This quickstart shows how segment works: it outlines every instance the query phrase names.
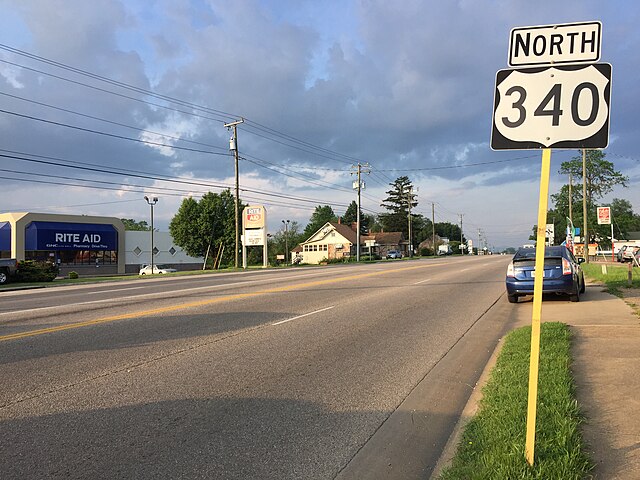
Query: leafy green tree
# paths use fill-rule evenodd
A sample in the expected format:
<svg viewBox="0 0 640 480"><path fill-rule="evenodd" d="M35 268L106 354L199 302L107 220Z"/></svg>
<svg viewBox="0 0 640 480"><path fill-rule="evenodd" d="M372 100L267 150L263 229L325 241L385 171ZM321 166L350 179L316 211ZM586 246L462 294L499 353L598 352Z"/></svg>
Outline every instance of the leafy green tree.
<svg viewBox="0 0 640 480"><path fill-rule="evenodd" d="M124 219L124 218L120 220L124 223L125 230L130 231L150 231L151 229L146 221L141 221L137 222L132 219Z"/></svg>
<svg viewBox="0 0 640 480"><path fill-rule="evenodd" d="M365 215L368 227L370 232L381 232L382 230L382 226L380 223L377 215L369 214L365 214Z"/></svg>
<svg viewBox="0 0 640 480"><path fill-rule="evenodd" d="M435 230L437 235L442 238L448 238L452 241L457 241L459 242L461 237L460 233L460 226L449 222L439 222L435 224ZM463 234L462 239L466 244L466 238Z"/></svg>
<svg viewBox="0 0 640 480"><path fill-rule="evenodd" d="M634 213L632 205L628 200L614 198L609 206L611 207L611 214L614 225L614 237L627 240L629 232L636 231L640 231L640 215Z"/></svg>
<svg viewBox="0 0 640 480"><path fill-rule="evenodd" d="M336 222L337 218L331 206L327 205L320 205L315 208L315 212L311 215L310 220L306 227L304 231L305 239L309 238L312 235L322 227L325 223L330 222Z"/></svg>
<svg viewBox="0 0 640 480"><path fill-rule="evenodd" d="M433 231L432 224L431 220L427 218L420 214L414 214L412 221L412 230L414 233L414 242L416 246L417 246L426 239L431 239Z"/></svg>
<svg viewBox="0 0 640 480"><path fill-rule="evenodd" d="M418 205L417 196L413 191L413 187L411 182L407 176L402 176L397 178L394 182L390 184L392 188L385 193L388 195L381 205L388 212L379 214L379 220L384 230L388 232L395 231L403 232L405 238L408 238L408 224L409 202L412 209Z"/></svg>
<svg viewBox="0 0 640 480"><path fill-rule="evenodd" d="M606 206L598 203L603 197L612 191L615 186L620 185L626 187L629 179L614 169L614 164L605 159L606 154L599 150L587 150L585 159L586 169L586 198L589 241L597 239L601 241L610 237L610 225L597 225L597 206ZM574 227L583 228L583 224L582 151L570 160L562 163L559 173L565 175L571 175L574 184L571 189L572 217ZM554 243L559 244L563 242L566 236L567 220L570 216L569 207L569 184L564 184L558 193L551 195L551 199L554 207L547 212L547 223L554 224ZM625 218L633 218L633 211L629 217L628 212L623 204L617 202L616 209L612 208L612 216L616 225L618 224L618 214ZM530 240L536 240L537 226L533 226ZM617 207L622 210L616 212Z"/></svg>
<svg viewBox="0 0 640 480"><path fill-rule="evenodd" d="M199 257L204 256L209 248L214 249L221 244L225 247L222 259L222 264L230 264L234 262L235 234L235 217L234 198L229 189L218 194L210 192L205 194L199 202L192 198L188 198L183 201L176 214L170 222L169 229L172 236L177 245L184 249L188 255ZM241 201L239 207L241 212L245 205Z"/></svg>
<svg viewBox="0 0 640 480"><path fill-rule="evenodd" d="M272 265L276 263L277 255L284 255L286 246L288 248L289 252L299 244L308 238L301 230L300 224L296 221L293 221L289 224L286 233L284 227L279 230L269 237L268 241L269 261ZM290 253L289 259L291 259L291 255Z"/></svg>
<svg viewBox="0 0 640 480"><path fill-rule="evenodd" d="M587 201L592 203L600 199L612 191L616 185L627 186L629 179L614 169L614 164L605 159L606 154L600 150L587 150L585 159L586 171L586 183ZM568 175L571 174L574 179L581 179L583 171L582 168L583 163L581 152L579 156L574 157L569 161L562 163L559 173ZM582 195L581 188L577 188L579 195Z"/></svg>

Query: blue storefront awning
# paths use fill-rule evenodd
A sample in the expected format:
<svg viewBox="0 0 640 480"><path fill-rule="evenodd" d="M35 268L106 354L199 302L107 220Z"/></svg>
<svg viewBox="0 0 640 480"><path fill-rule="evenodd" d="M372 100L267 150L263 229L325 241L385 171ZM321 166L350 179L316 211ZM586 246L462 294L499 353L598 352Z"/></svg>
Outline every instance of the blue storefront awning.
<svg viewBox="0 0 640 480"><path fill-rule="evenodd" d="M25 229L25 250L97 250L118 251L118 233L114 225L55 222L31 222Z"/></svg>
<svg viewBox="0 0 640 480"><path fill-rule="evenodd" d="M11 224L8 222L0 222L0 251L11 251Z"/></svg>

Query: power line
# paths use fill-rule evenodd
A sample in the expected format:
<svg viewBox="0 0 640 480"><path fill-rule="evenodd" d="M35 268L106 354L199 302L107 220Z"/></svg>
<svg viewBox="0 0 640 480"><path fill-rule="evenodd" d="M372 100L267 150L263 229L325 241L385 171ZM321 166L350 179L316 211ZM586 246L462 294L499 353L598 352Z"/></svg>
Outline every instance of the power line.
<svg viewBox="0 0 640 480"><path fill-rule="evenodd" d="M0 49L68 71L118 87L191 108L195 110L220 116L216 120L225 122L230 118L236 118L240 116L193 103L138 87L62 63L2 44L0 44ZM308 153L344 163L350 163L350 161L337 159L336 156L353 159L352 157L300 140L254 121L246 120L255 130L267 132L280 138L286 139L312 149L331 155L329 156L306 150L296 146L264 136L252 131L253 134L286 146L299 149ZM4 63L43 75L58 79L96 90L152 105L161 108L165 108L188 115L201 116L193 112L182 111L174 108L132 97L64 77L6 60L0 59Z"/></svg>
<svg viewBox="0 0 640 480"><path fill-rule="evenodd" d="M140 139L110 133L72 125L23 114L6 110L0 109L0 113L2 113L40 122L72 129L94 134L115 138L126 140L149 145L163 147L172 149L188 151L198 153L203 153L212 155L231 156L227 153L213 152L209 151L183 147Z"/></svg>
<svg viewBox="0 0 640 480"><path fill-rule="evenodd" d="M151 131L144 129L98 117L68 109L63 108L26 98L0 91L0 95L2 95L48 108L94 120L126 128L175 140L199 145L226 151L226 148L204 143L186 139L163 133Z"/></svg>
<svg viewBox="0 0 640 480"><path fill-rule="evenodd" d="M130 176L146 179L160 181L198 186L210 188L230 189L233 186L226 184L217 184L209 182L204 182L175 178L154 174L127 173ZM94 171L98 173L105 173L115 175L122 175L122 172L107 170L109 169L89 167L94 164L81 163L84 166L74 165L67 165L63 163L43 160L32 159L15 155L0 154L1 157L30 162L83 170L84 171ZM326 203L322 200L308 197L280 194L272 192L268 192L257 189L242 187L240 191L303 202L319 204ZM347 207L348 205L335 202L334 205ZM97 184L99 181L79 179L85 181L92 181ZM77 164L82 162L73 162ZM37 175L45 175L43 174L34 174Z"/></svg>

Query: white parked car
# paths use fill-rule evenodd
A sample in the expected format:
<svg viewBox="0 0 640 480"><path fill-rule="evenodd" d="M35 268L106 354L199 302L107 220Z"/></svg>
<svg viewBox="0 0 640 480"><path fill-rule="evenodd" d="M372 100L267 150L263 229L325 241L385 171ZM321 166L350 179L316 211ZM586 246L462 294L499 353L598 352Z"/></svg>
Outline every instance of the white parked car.
<svg viewBox="0 0 640 480"><path fill-rule="evenodd" d="M152 273L151 265L147 265L140 269L139 275L162 274L177 272L177 270L166 265L159 264L161 265L154 265Z"/></svg>

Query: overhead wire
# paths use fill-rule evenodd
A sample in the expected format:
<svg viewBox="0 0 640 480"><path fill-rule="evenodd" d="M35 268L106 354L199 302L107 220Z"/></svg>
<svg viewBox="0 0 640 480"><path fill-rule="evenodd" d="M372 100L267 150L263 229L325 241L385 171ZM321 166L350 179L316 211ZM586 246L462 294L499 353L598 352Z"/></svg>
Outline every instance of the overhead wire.
<svg viewBox="0 0 640 480"><path fill-rule="evenodd" d="M0 154L0 157L23 161L83 170L84 171L93 171L97 173L104 173L118 175L123 175L123 171L115 171L103 168L97 168L86 162L73 162L74 164L69 165L55 161L32 159L16 155ZM191 179L185 179L178 177L172 177L156 174L147 174L135 173L132 171L124 171L127 175L139 178L183 184L210 188L231 189L234 187L228 184L218 184L211 182L196 181ZM241 187L239 191L269 196L311 203L319 204L323 203L323 200L313 198L275 193L247 187ZM335 202L334 205L345 206L349 205ZM156 187L146 187L150 189ZM26 156L31 154L22 154Z"/></svg>

